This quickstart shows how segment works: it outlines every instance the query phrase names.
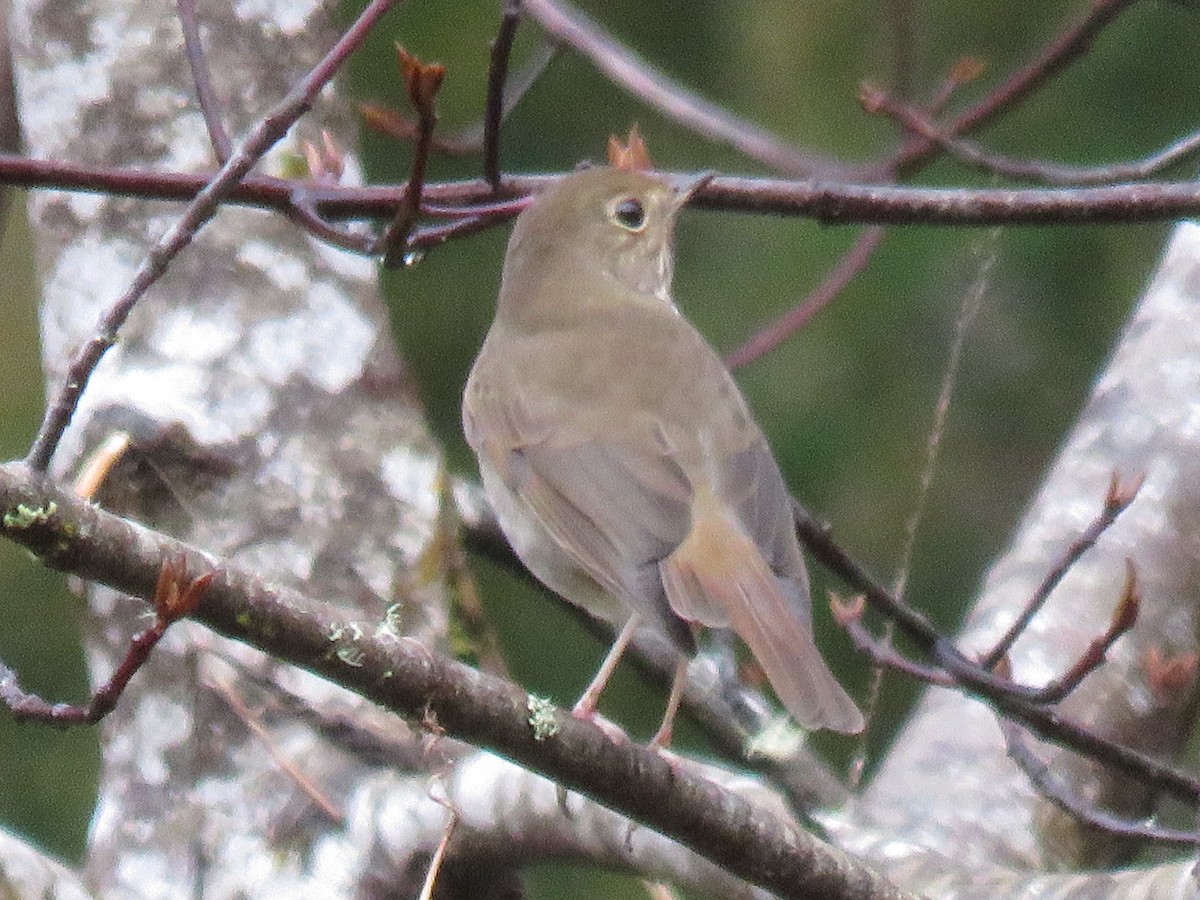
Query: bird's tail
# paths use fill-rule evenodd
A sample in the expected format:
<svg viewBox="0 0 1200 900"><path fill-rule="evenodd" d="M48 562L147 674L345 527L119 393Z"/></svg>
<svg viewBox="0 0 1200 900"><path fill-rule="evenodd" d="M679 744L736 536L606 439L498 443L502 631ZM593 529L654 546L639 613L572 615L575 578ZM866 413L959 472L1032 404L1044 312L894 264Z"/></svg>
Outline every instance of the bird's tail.
<svg viewBox="0 0 1200 900"><path fill-rule="evenodd" d="M806 584L775 576L756 545L734 520L715 506L711 510L695 509L691 534L660 566L665 589L671 606L681 617L707 626L732 628L750 648L783 705L798 724L809 730L825 728L844 733L859 733L864 723L860 711L829 670L816 646L808 616L809 607Z"/></svg>

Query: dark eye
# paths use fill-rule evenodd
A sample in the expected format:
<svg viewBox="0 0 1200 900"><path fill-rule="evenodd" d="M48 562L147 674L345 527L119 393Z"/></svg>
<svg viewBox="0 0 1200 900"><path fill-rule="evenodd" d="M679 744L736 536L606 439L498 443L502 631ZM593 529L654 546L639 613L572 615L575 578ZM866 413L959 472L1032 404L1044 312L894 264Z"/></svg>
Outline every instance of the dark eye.
<svg viewBox="0 0 1200 900"><path fill-rule="evenodd" d="M645 225L645 211L643 205L636 197L626 197L616 202L611 209L611 214L616 223L622 227L632 232L639 232Z"/></svg>

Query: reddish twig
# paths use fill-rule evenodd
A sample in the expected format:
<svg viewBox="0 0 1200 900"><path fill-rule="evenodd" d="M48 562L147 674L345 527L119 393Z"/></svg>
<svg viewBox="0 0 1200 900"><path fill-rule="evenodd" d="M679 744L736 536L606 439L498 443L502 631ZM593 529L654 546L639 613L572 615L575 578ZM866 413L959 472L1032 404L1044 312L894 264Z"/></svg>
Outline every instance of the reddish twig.
<svg viewBox="0 0 1200 900"><path fill-rule="evenodd" d="M1084 56L1100 33L1123 12L1134 5L1139 0L1091 0L1089 11L1077 24L1065 30L1044 49L1041 55L1016 73L979 103L957 117L951 130L955 134L969 133L989 124L998 116L1009 111L1031 96L1044 84L1067 68L1070 64Z"/></svg>
<svg viewBox="0 0 1200 900"><path fill-rule="evenodd" d="M436 97L445 76L445 67L437 63L425 64L398 45L396 49L399 65L409 99L417 113L419 129L408 179L401 204L393 220L380 237L376 248L384 253L384 266L394 269L406 261L409 250L409 238L419 215L433 133L437 123Z"/></svg>
<svg viewBox="0 0 1200 900"><path fill-rule="evenodd" d="M368 128L402 142L416 142L420 133L420 125L396 110L373 102L359 103L358 110ZM460 133L434 135L430 142L431 150L440 154L455 157L464 157L480 151L482 145L479 137L480 131L469 129Z"/></svg>
<svg viewBox="0 0 1200 900"><path fill-rule="evenodd" d="M991 174L1056 186L1114 184L1119 182L1145 180L1185 161L1200 152L1200 131L1193 132L1141 160L1098 167L1076 167L1040 160L1018 160L987 152L976 143L949 135L926 115L909 105L896 102L885 93L869 85L864 85L860 93L860 100L867 111L886 115L913 133L936 144L950 156L967 166Z"/></svg>
<svg viewBox="0 0 1200 900"><path fill-rule="evenodd" d="M1135 624L1140 608L1141 596L1137 580L1136 569L1132 560L1126 559L1126 575L1120 598L1105 632L1093 640L1072 666L1063 675L1044 686L1033 699L1046 704L1058 703L1074 690L1086 676L1100 667L1105 660L1108 651L1118 638L1130 631Z"/></svg>
<svg viewBox="0 0 1200 900"><path fill-rule="evenodd" d="M543 42L534 49L530 57L516 74L507 79L500 114L502 122L542 74L558 52L558 48ZM419 126L397 111L374 103L359 104L359 110L369 127L403 141L414 141L418 134ZM450 134L438 134L433 137L431 147L436 152L452 156L466 156L480 151L484 148L485 120L481 120Z"/></svg>
<svg viewBox="0 0 1200 900"><path fill-rule="evenodd" d="M1117 474L1113 472L1101 510L1090 524L1065 550L1058 562L1050 569L1011 626L988 653L981 658L980 663L985 669L992 669L1001 658L1009 653L1018 638L1028 627L1032 620L1044 606L1050 595L1065 575L1084 553L1092 547L1103 533L1110 527L1135 498L1144 480L1144 476L1137 477L1130 483L1123 486Z"/></svg>
<svg viewBox="0 0 1200 900"><path fill-rule="evenodd" d="M707 183L692 202L703 208L804 217L835 224L906 224L958 226L1108 224L1153 223L1200 215L1200 189L1195 182L1168 182L1070 189L937 189L882 185L843 184L720 176ZM214 177L201 173L169 173L33 159L0 152L0 184L178 201L194 200ZM392 185L364 187L335 186L254 175L225 190L221 202L287 212L298 188L322 215L333 220L389 217L403 198L405 187ZM428 204L468 206L496 201L492 187L480 179L426 184L422 195ZM539 191L557 179L552 175L504 176L500 196L515 201Z"/></svg>
<svg viewBox="0 0 1200 900"><path fill-rule="evenodd" d="M365 256L371 256L375 254L380 239L372 233L361 233L331 222L321 216L304 190L297 190L293 195L292 203L286 211L288 217L314 236L334 246Z"/></svg>
<svg viewBox="0 0 1200 900"><path fill-rule="evenodd" d="M37 695L22 690L14 673L0 662L0 701L9 708L18 720L36 721L62 727L96 723L113 709L131 679L144 664L171 624L195 610L212 580L212 573L206 573L192 580L187 580L185 560L180 558L163 562L152 600L155 616L151 625L131 639L125 655L110 678L93 693L86 704L50 703Z"/></svg>
<svg viewBox="0 0 1200 900"><path fill-rule="evenodd" d="M947 134L958 136L976 131L990 124L999 117L1012 111L1050 80L1086 54L1097 37L1115 18L1138 0L1092 0L1089 11L1080 21L1064 30L1050 42L1038 57L1017 72L987 96L954 119L945 130ZM933 142L923 138L911 141L893 158L880 168L903 175L911 173L922 165L938 148Z"/></svg>
<svg viewBox="0 0 1200 900"><path fill-rule="evenodd" d="M131 285L102 316L96 332L76 353L68 366L65 379L54 400L48 407L37 435L26 457L27 464L36 471L45 471L75 411L81 395L97 364L116 340L119 330L140 299L161 276L172 259L191 242L197 232L212 216L233 187L275 142L284 136L292 124L309 109L322 88L364 39L377 20L400 0L372 0L360 16L325 56L251 132L216 175L195 197L175 224L154 247L138 270Z"/></svg>
<svg viewBox="0 0 1200 900"><path fill-rule="evenodd" d="M862 620L866 600L861 596L847 602L834 598L831 604L834 619L839 626L845 629L857 649L869 658L873 666L896 671L928 684L944 687L954 687L957 682L942 670L912 661L898 652L890 642L879 640L868 631Z"/></svg>
<svg viewBox="0 0 1200 900"><path fill-rule="evenodd" d="M367 256L372 255L378 238L372 233L333 223L321 216L312 200L309 187L305 184L298 184L292 194L290 203L284 211L288 218L316 237L334 246ZM344 159L328 132L322 131L320 144L304 141L302 147L310 178L322 184L337 185L344 171Z"/></svg>
<svg viewBox="0 0 1200 900"><path fill-rule="evenodd" d="M452 222L421 227L414 231L408 242L409 247L418 252L426 251L451 240L482 232L496 226L514 213L494 213L482 215L475 215L458 219ZM528 205L528 201L524 201L522 205Z"/></svg>
<svg viewBox="0 0 1200 900"><path fill-rule="evenodd" d="M196 16L195 0L177 0L177 8L184 38L185 50L201 110L218 163L223 165L229 158L232 152L232 143L221 117L220 108L213 85L211 74L204 52Z"/></svg>
<svg viewBox="0 0 1200 900"><path fill-rule="evenodd" d="M1085 727L1065 719L1055 711L1035 702L1037 690L1014 684L1006 678L985 669L965 656L948 640L942 637L925 617L895 596L866 573L831 537L828 529L810 515L800 504L793 502L793 512L798 535L813 557L866 599L871 606L894 622L919 650L955 679L960 688L988 704L1000 714L1019 722L1038 735L1142 780L1146 784L1191 802L1200 794L1200 781L1140 751L1114 744Z"/></svg>
<svg viewBox="0 0 1200 900"><path fill-rule="evenodd" d="M827 274L823 282L783 316L759 331L738 348L726 356L726 362L730 369L737 369L766 355L804 326L818 313L828 305L869 262L884 236L885 229L877 226L863 230L854 244Z"/></svg>
<svg viewBox="0 0 1200 900"><path fill-rule="evenodd" d="M555 39L568 45L589 59L611 81L663 114L710 140L730 145L746 156L780 172L803 177L819 176L835 180L849 177L849 168L835 160L800 151L769 131L722 108L672 80L615 39L580 11L559 0L523 0L524 11Z"/></svg>
<svg viewBox="0 0 1200 900"><path fill-rule="evenodd" d="M212 687L225 701L233 713L258 739L277 767L294 782L297 786L332 823L339 826L343 825L346 817L337 806L299 766L283 752L278 743L260 721L260 717L251 710L229 681L211 682Z"/></svg>

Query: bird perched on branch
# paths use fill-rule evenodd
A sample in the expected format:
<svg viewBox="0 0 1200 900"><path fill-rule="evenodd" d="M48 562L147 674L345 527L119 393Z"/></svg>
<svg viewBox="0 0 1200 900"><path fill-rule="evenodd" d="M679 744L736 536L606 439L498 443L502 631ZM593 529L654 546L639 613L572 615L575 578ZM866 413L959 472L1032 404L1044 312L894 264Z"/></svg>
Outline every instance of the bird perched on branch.
<svg viewBox="0 0 1200 900"><path fill-rule="evenodd" d="M486 494L513 549L534 575L559 595L623 629L605 664L575 709L588 716L624 646L638 626L653 627L669 638L683 657L658 743L667 741L687 659L695 650L694 625L732 628L749 647L789 714L804 728L856 732L864 726L860 712L826 666L812 636L808 578L793 526L789 493L766 440L722 359L677 309L671 297L674 225L678 212L707 178L676 184L640 171L608 166L575 172L546 190L518 217L507 249L496 315L466 385L463 407L464 432L478 459Z"/></svg>

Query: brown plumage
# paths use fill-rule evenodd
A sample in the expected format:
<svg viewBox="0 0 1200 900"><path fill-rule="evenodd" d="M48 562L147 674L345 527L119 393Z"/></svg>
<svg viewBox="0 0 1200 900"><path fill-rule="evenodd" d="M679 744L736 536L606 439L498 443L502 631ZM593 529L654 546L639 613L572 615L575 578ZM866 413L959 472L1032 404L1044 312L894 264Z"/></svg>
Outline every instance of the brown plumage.
<svg viewBox="0 0 1200 900"><path fill-rule="evenodd" d="M674 220L688 193L645 174L604 167L571 174L542 195L517 220L506 257L496 316L470 376L463 401L464 431L479 460L485 490L514 549L535 576L570 601L620 626L636 613L640 621L665 633L685 655L695 651L690 623L733 628L753 652L785 707L801 726L855 732L862 728L862 715L828 670L812 638L808 579L793 527L788 492L769 447L725 365L700 334L679 314L670 297Z"/></svg>

